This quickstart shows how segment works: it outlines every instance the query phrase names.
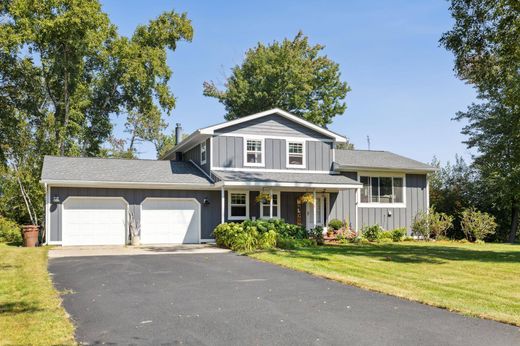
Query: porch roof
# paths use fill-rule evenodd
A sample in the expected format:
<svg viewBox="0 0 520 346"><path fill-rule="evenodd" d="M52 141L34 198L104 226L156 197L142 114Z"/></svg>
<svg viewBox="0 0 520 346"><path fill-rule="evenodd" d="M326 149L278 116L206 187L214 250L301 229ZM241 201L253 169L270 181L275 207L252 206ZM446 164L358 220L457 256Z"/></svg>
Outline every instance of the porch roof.
<svg viewBox="0 0 520 346"><path fill-rule="evenodd" d="M211 172L219 180L215 185L228 186L270 186L291 187L314 188L330 188L334 189L361 188L362 184L352 179L340 174L320 173L308 173L304 172L300 173L289 172L241 171L226 171L219 170Z"/></svg>

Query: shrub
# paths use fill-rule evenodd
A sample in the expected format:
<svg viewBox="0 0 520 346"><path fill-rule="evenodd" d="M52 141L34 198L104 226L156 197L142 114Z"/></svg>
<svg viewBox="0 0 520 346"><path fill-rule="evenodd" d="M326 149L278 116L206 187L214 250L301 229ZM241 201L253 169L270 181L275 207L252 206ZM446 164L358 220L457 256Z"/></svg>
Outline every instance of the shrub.
<svg viewBox="0 0 520 346"><path fill-rule="evenodd" d="M342 221L338 219L333 219L328 223L328 227L333 230L336 231L340 230L344 225L343 221Z"/></svg>
<svg viewBox="0 0 520 346"><path fill-rule="evenodd" d="M496 227L497 229L497 224L494 217L487 213L478 211L475 209L471 208L464 210L461 214L461 227L465 235L468 240L483 240L487 236L495 233Z"/></svg>
<svg viewBox="0 0 520 346"><path fill-rule="evenodd" d="M362 230L362 236L368 240L371 241L377 241L379 238L383 230L381 226L380 226L376 224L375 225L369 226L365 226Z"/></svg>
<svg viewBox="0 0 520 346"><path fill-rule="evenodd" d="M22 235L20 226L15 222L6 218L0 216L0 243L6 243L14 245L20 245L22 242Z"/></svg>
<svg viewBox="0 0 520 346"><path fill-rule="evenodd" d="M377 241L380 243L391 243L394 241L390 238L381 238Z"/></svg>
<svg viewBox="0 0 520 346"><path fill-rule="evenodd" d="M430 231L428 218L428 214L424 211L420 211L415 216L411 227L414 234L414 235L422 237L424 240L428 241L430 237Z"/></svg>
<svg viewBox="0 0 520 346"><path fill-rule="evenodd" d="M286 238L278 236L276 240L276 246L277 248L290 250L299 248L304 247L311 247L316 245L316 242L310 239L302 239Z"/></svg>
<svg viewBox="0 0 520 346"><path fill-rule="evenodd" d="M397 228L391 231L391 237L394 242L398 242L403 240L407 233L407 229L403 227L404 228Z"/></svg>
<svg viewBox="0 0 520 346"><path fill-rule="evenodd" d="M378 240L388 239L393 240L393 235L391 231L383 231L381 232L380 232Z"/></svg>
<svg viewBox="0 0 520 346"><path fill-rule="evenodd" d="M309 237L315 241L317 245L322 245L324 244L323 227L319 226L316 226L316 227L310 230L309 231Z"/></svg>
<svg viewBox="0 0 520 346"><path fill-rule="evenodd" d="M269 249L275 247L277 243L277 233L273 230L269 230L269 231L264 233L259 236L257 246L260 249Z"/></svg>
<svg viewBox="0 0 520 346"><path fill-rule="evenodd" d="M439 237L445 236L447 231L453 227L453 216L448 215L444 213L435 212L434 208L430 208L428 216L428 222L430 230L430 236L436 239L439 239Z"/></svg>
<svg viewBox="0 0 520 346"><path fill-rule="evenodd" d="M410 242L415 240L413 237L409 236L405 236L403 239L404 242Z"/></svg>

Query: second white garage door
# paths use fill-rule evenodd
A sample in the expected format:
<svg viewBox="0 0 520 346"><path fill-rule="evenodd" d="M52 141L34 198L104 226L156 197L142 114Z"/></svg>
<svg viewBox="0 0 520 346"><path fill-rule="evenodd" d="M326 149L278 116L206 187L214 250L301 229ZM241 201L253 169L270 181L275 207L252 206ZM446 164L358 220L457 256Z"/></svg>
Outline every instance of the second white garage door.
<svg viewBox="0 0 520 346"><path fill-rule="evenodd" d="M142 202L141 209L141 243L146 244L171 244L194 243L199 243L200 239L200 205L195 199L159 198L147 198Z"/></svg>

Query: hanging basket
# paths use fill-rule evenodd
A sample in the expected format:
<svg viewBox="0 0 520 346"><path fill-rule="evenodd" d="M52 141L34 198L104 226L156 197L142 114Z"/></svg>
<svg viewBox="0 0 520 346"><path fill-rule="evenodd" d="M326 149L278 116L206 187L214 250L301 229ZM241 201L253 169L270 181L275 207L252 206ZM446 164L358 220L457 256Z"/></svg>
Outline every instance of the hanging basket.
<svg viewBox="0 0 520 346"><path fill-rule="evenodd" d="M305 193L305 194L301 196L298 198L298 202L302 204L314 204L314 195L310 193Z"/></svg>
<svg viewBox="0 0 520 346"><path fill-rule="evenodd" d="M271 197L270 194L266 193L260 193L256 198L256 202L259 203L267 204L268 203L271 201Z"/></svg>

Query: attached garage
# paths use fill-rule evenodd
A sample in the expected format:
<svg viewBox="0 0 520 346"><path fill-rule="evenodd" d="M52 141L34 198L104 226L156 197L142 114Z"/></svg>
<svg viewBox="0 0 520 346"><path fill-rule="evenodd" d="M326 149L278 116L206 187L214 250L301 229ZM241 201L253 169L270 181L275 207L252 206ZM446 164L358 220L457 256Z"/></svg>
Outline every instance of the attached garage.
<svg viewBox="0 0 520 346"><path fill-rule="evenodd" d="M62 227L62 241L63 245L125 245L126 233L127 204L125 200L121 198L107 197L69 197L63 202Z"/></svg>
<svg viewBox="0 0 520 346"><path fill-rule="evenodd" d="M141 205L141 244L171 244L194 243L199 243L201 230L200 205L196 199L190 198L146 198Z"/></svg>

